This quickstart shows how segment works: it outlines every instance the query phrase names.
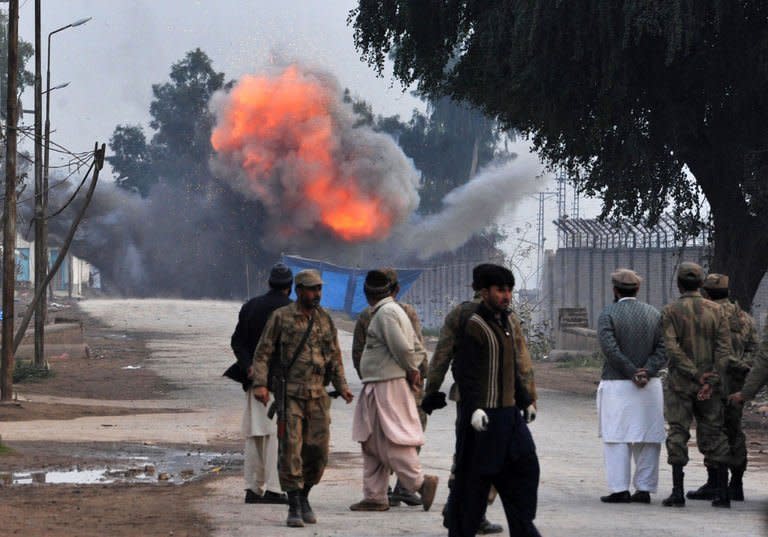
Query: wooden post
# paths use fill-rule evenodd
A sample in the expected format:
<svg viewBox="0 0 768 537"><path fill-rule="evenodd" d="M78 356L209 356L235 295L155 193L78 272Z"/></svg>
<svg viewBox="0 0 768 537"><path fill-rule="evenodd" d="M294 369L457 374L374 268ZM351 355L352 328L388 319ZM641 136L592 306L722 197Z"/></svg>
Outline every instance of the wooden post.
<svg viewBox="0 0 768 537"><path fill-rule="evenodd" d="M34 152L34 184L35 188L34 219L34 252L35 256L34 267L34 291L38 289L44 279L47 270L46 233L45 217L43 207L43 198L45 194L43 190L42 122L42 90L41 67L41 0L35 0L35 63L34 130L35 141ZM34 308L35 313L34 334L34 363L36 367L43 367L45 360L44 344L45 316L45 300L41 300Z"/></svg>
<svg viewBox="0 0 768 537"><path fill-rule="evenodd" d="M15 267L16 232L16 167L17 135L16 131L17 117L18 33L18 0L9 0L8 37L7 110L6 125L6 163L3 237L2 298L3 317L2 322L2 347L0 351L0 401L12 401L13 392L14 350L13 339L14 321Z"/></svg>

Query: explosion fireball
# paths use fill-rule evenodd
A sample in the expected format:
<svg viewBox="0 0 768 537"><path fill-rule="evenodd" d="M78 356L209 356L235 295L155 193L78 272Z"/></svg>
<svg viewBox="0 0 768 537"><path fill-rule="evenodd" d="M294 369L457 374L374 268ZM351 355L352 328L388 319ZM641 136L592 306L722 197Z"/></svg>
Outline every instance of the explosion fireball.
<svg viewBox="0 0 768 537"><path fill-rule="evenodd" d="M393 226L405 220L418 204L418 174L391 138L355 124L355 118L348 103L344 103L339 86L329 74L304 69L295 63L274 74L246 75L227 93L217 95L211 104L217 121L210 140L216 153L212 166L217 175L235 182L243 191L258 198L266 206L280 239L291 239L323 229L339 240L353 242L386 239Z"/></svg>

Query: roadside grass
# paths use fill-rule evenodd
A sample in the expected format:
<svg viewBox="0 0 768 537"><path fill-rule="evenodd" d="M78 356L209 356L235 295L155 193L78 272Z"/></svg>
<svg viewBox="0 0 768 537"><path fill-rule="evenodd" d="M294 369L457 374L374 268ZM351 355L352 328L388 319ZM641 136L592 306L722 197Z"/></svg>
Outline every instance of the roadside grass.
<svg viewBox="0 0 768 537"><path fill-rule="evenodd" d="M596 352L587 356L581 356L567 361L556 363L556 368L592 368L596 369L602 367L604 359L600 352Z"/></svg>
<svg viewBox="0 0 768 537"><path fill-rule="evenodd" d="M30 361L17 361L13 373L13 383L31 382L35 382L52 377L56 374L47 364L43 367L38 367Z"/></svg>

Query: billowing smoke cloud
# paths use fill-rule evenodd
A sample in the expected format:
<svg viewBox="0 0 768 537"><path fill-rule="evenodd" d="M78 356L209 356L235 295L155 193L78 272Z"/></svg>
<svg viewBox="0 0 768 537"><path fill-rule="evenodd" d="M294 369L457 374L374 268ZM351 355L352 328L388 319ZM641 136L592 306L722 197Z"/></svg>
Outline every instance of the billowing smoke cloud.
<svg viewBox="0 0 768 537"><path fill-rule="evenodd" d="M418 206L418 172L391 137L359 125L350 104L343 101L341 89L333 75L294 64L271 73L244 77L229 92L216 94L210 106L217 119L211 139L216 154L211 167L217 177L229 182L248 197L259 200L265 208L268 216L267 236L273 247L317 245L318 241L333 245L343 242L367 242L385 239L393 227L405 221Z"/></svg>
<svg viewBox="0 0 768 537"><path fill-rule="evenodd" d="M479 172L472 180L448 193L443 201L444 209L438 213L408 224L400 232L400 241L405 249L415 253L418 258L427 259L439 253L454 251L461 246L473 235L497 221L504 211L517 206L526 195L541 189L541 164L534 154L526 153L504 163L490 165Z"/></svg>

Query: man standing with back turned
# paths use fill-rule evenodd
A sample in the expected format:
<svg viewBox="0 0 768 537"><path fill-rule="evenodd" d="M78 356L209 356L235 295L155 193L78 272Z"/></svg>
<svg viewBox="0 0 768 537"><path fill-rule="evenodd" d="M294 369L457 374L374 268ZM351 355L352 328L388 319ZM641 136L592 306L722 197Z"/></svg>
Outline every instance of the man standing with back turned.
<svg viewBox="0 0 768 537"><path fill-rule="evenodd" d="M604 503L650 503L650 494L657 491L661 444L665 438L662 385L658 375L666 360L661 332L661 315L655 308L636 299L641 282L640 276L630 269L619 269L611 275L615 303L605 307L598 320L598 337L605 360L597 393L599 431L604 443L604 453L607 482L612 494L600 498ZM631 466L632 458L635 462L634 484L636 492L630 496Z"/></svg>
<svg viewBox="0 0 768 537"><path fill-rule="evenodd" d="M253 372L254 397L266 405L269 400L268 379L268 364L275 353L279 361L278 374L272 382L278 410L279 460L279 475L281 486L288 494L289 513L286 522L289 527L303 527L305 522L311 524L318 522L308 500L310 489L320 481L328 460L330 415L330 398L325 388L326 378L330 380L343 399L349 404L353 398L345 378L336 329L330 316L320 306L323 282L318 271L309 269L299 272L295 278L297 301L275 311L267 323L254 355Z"/></svg>
<svg viewBox="0 0 768 537"><path fill-rule="evenodd" d="M665 348L668 360L668 375L664 395L665 417L670 427L666 443L669 463L673 469L673 493L661 503L668 507L681 507L685 505L683 469L688 462L688 443L691 423L695 417L697 443L702 454L715 465L717 490L716 498L711 502L714 507L730 507L728 492L728 463L730 459L728 440L724 431L724 399L727 395L724 385L727 365L731 354L731 344L728 323L721 306L702 297L699 290L704 279L703 270L697 263L681 262L678 269L677 282L681 295L678 300L665 306L662 313L662 325Z"/></svg>
<svg viewBox="0 0 768 537"><path fill-rule="evenodd" d="M237 359L237 377L242 383L246 395L245 408L242 424L242 431L245 438L244 461L244 474L246 490L245 503L288 503L285 495L281 493L277 475L277 459L278 451L275 421L268 418L266 407L254 398L248 373L251 368L254 351L268 319L272 312L281 307L291 303L289 295L293 279L291 269L283 263L277 263L271 269L268 282L270 290L266 294L253 298L243 305L240 311L237 326L231 338L231 346Z"/></svg>

